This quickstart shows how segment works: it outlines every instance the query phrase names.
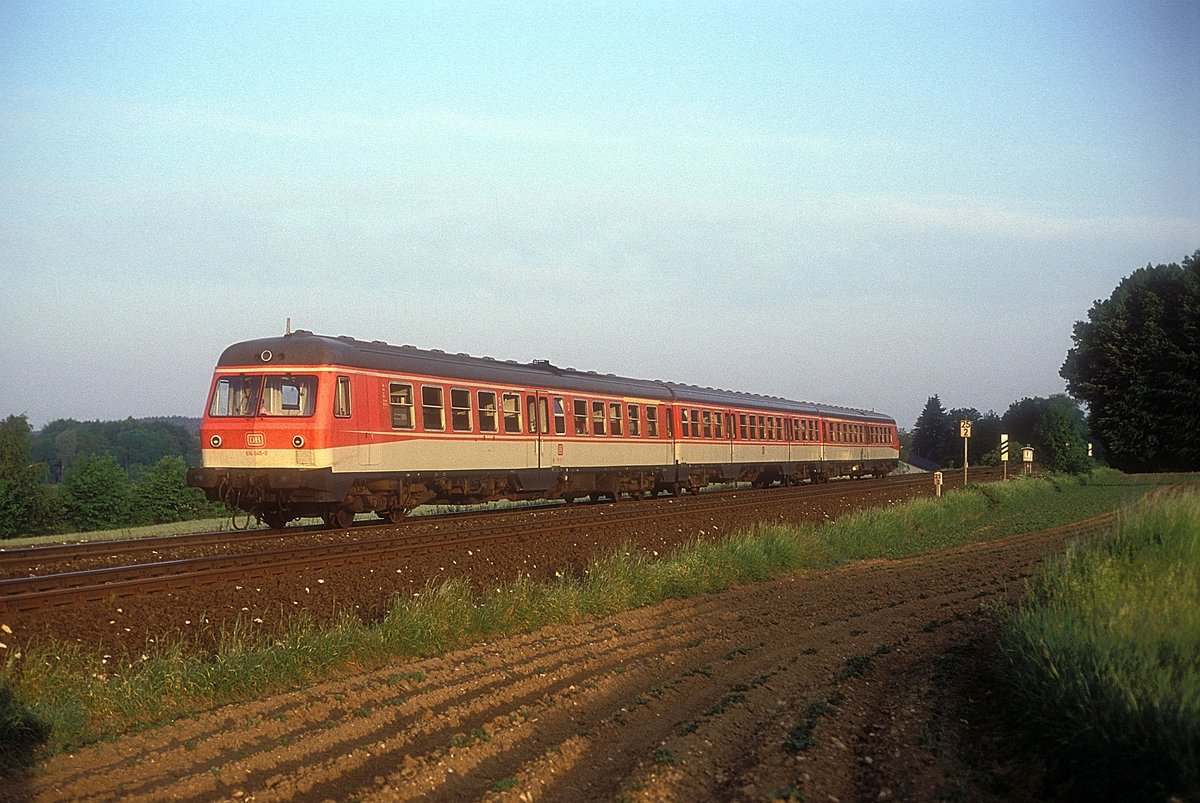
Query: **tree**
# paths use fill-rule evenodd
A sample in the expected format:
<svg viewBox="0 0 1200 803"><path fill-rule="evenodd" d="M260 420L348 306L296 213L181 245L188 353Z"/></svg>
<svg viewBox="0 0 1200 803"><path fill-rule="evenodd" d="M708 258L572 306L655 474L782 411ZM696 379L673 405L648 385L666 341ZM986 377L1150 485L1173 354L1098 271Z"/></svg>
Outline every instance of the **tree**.
<svg viewBox="0 0 1200 803"><path fill-rule="evenodd" d="M188 487L186 483L187 467L183 458L176 456L166 456L144 472L133 488L131 501L133 520L142 524L166 523L189 520L208 510L209 505L202 490Z"/></svg>
<svg viewBox="0 0 1200 803"><path fill-rule="evenodd" d="M1086 320L1074 323L1073 345L1059 373L1066 379L1069 393L1088 404L1090 426L1104 448L1109 461L1118 468L1134 471L1200 470L1200 248L1180 264L1145 266L1121 281L1107 300L1094 302Z"/></svg>
<svg viewBox="0 0 1200 803"><path fill-rule="evenodd" d="M81 531L112 528L129 524L130 508L130 491L128 479L124 471L111 454L106 453L101 455L88 455L77 460L63 480L60 493L62 508L67 518Z"/></svg>
<svg viewBox="0 0 1200 803"><path fill-rule="evenodd" d="M0 425L0 538L8 538L40 531L47 523L48 507L43 482L46 475L46 465L30 463L30 438L32 430L25 415L10 415Z"/></svg>
<svg viewBox="0 0 1200 803"><path fill-rule="evenodd" d="M1071 415L1069 411L1061 406L1051 406L1039 422L1034 433L1037 459L1047 470L1075 474L1089 472L1093 466L1087 454L1085 429L1081 418Z"/></svg>
<svg viewBox="0 0 1200 803"><path fill-rule="evenodd" d="M914 427L912 446L913 453L939 464L949 459L953 459L955 443L955 426L941 404L939 397L935 394L929 398Z"/></svg>

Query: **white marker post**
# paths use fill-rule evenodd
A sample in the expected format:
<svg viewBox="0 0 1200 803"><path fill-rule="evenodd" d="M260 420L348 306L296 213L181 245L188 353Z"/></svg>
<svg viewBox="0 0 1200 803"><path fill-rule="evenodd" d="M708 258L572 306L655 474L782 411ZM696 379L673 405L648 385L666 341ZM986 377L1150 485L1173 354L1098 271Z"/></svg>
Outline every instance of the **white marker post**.
<svg viewBox="0 0 1200 803"><path fill-rule="evenodd" d="M940 498L942 494L943 478L943 473L940 471L935 471L933 475L935 490L935 496Z"/></svg>
<svg viewBox="0 0 1200 803"><path fill-rule="evenodd" d="M968 443L971 436L972 422L968 419L960 419L960 434L964 442L964 463L963 467L964 479L964 488L968 483Z"/></svg>
<svg viewBox="0 0 1200 803"><path fill-rule="evenodd" d="M1003 468L1003 479L1007 480L1007 464L1009 461L1009 445L1008 441L1009 437L1007 434L1000 434L1000 458Z"/></svg>
<svg viewBox="0 0 1200 803"><path fill-rule="evenodd" d="M1034 449L1030 447L1023 447L1022 452L1022 458L1024 466L1024 473L1029 476L1032 472L1032 466L1034 459Z"/></svg>

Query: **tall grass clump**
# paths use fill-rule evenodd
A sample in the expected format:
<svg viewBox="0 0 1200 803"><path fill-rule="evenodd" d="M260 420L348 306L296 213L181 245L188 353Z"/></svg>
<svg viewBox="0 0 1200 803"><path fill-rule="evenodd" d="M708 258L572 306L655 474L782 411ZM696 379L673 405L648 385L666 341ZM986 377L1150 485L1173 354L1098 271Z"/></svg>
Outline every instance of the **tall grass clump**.
<svg viewBox="0 0 1200 803"><path fill-rule="evenodd" d="M1111 538L1090 545L1075 545L1041 571L1027 600L1004 623L1000 647L1001 677L1006 678L1031 734L1044 743L1053 769L1070 797L1166 799L1173 795L1200 801L1200 493L1191 491L1173 496L1154 496L1123 518Z"/></svg>

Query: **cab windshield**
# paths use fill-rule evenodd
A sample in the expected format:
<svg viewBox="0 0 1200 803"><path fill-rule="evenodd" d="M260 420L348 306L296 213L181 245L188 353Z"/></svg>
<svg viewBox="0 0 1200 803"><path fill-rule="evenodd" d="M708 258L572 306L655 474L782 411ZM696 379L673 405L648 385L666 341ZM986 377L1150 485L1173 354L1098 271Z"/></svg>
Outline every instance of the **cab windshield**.
<svg viewBox="0 0 1200 803"><path fill-rule="evenodd" d="M240 375L218 378L213 394L209 412L211 417L300 417L312 415L315 408L317 380L314 376L269 375Z"/></svg>

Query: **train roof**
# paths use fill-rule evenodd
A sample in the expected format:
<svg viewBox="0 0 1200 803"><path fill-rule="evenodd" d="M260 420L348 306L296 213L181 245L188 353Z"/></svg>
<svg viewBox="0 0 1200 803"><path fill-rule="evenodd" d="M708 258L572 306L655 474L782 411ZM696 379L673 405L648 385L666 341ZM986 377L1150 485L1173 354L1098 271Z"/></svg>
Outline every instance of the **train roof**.
<svg viewBox="0 0 1200 803"><path fill-rule="evenodd" d="M336 365L374 370L444 377L520 387L550 387L585 393L635 396L667 402L675 401L716 406L732 406L792 413L799 415L819 415L893 424L895 419L880 413L853 408L796 401L782 398L655 380L637 379L555 366L543 359L525 363L402 345L398 346L379 341L362 341L346 336L322 336L303 329L285 335L236 343L225 349L218 361L217 369L244 368L255 366L293 366Z"/></svg>

